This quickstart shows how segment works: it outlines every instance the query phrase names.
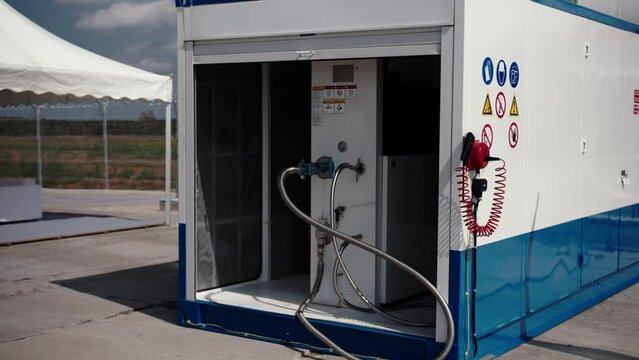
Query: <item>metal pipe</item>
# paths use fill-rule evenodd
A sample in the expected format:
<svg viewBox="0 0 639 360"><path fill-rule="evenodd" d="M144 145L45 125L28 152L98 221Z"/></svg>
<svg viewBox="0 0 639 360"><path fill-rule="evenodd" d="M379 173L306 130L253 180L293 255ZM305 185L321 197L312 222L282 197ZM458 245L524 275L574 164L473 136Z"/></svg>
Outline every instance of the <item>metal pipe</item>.
<svg viewBox="0 0 639 360"><path fill-rule="evenodd" d="M416 279L428 289L433 294L443 310L448 325L447 330L447 339L443 349L436 359L445 359L451 350L455 336L455 329L452 315L446 301L438 290L423 276L418 272L402 262L388 254L364 242L338 231L315 220L303 212L293 204L286 191L285 186L285 181L288 176L295 174L300 174L300 169L296 167L291 167L282 171L278 177L278 188L285 205L297 216L308 224L333 236L348 242L364 250L372 253L388 261L403 270ZM300 318L306 328L310 331L328 346L332 348L343 356L350 360L355 360L357 359L334 344L332 341L322 334L309 323L306 323Z"/></svg>
<svg viewBox="0 0 639 360"><path fill-rule="evenodd" d="M37 146L38 166L37 171L38 169L38 186L43 187L42 161L41 135L41 110L44 105L37 105L36 108L36 132Z"/></svg>
<svg viewBox="0 0 639 360"><path fill-rule="evenodd" d="M419 327L429 327L435 325L431 323L416 322L399 318L388 313L380 309L372 302L368 299L364 293L360 290L350 274L345 264L341 255L346 246L339 249L335 237L332 242L336 255L336 260L333 269L333 286L336 293L340 300L348 307L358 311L367 311L368 309L357 306L345 299L339 287L337 279L337 273L338 267L341 267L348 282L357 295L368 307L372 311L388 319L404 325ZM333 229L336 229L335 212L335 194L338 180L343 170L349 169L358 172L357 167L346 163L341 163L335 171L331 186L330 201L330 224Z"/></svg>
<svg viewBox="0 0 639 360"><path fill-rule="evenodd" d="M310 303L315 297L319 291L320 288L324 270L323 251L324 244L318 245L318 255L315 281L309 296L299 307L296 313L296 315L306 329L334 351L344 357L350 360L360 360L344 350L332 341L313 326L304 315L304 312Z"/></svg>
<svg viewBox="0 0 639 360"><path fill-rule="evenodd" d="M103 119L103 138L104 160L104 167L105 189L109 191L109 177L108 154L108 148L107 125L107 109L108 103L105 99L105 101L99 101L100 106L101 104Z"/></svg>
<svg viewBox="0 0 639 360"><path fill-rule="evenodd" d="M164 223L167 225L171 224L171 162L172 144L171 137L172 139L171 112L171 102L166 104L165 113L165 196L164 219Z"/></svg>

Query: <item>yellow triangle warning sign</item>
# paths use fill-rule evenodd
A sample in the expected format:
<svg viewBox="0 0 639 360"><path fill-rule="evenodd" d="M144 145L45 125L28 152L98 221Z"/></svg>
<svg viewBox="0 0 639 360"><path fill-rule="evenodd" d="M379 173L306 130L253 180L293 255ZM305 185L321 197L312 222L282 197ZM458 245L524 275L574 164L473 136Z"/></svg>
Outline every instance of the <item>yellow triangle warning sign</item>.
<svg viewBox="0 0 639 360"><path fill-rule="evenodd" d="M487 94L483 108L482 114L485 115L491 115L493 114L492 109L490 98L491 97Z"/></svg>
<svg viewBox="0 0 639 360"><path fill-rule="evenodd" d="M519 116L519 113L517 101L515 95L513 95L512 106L511 104L510 112L510 116Z"/></svg>

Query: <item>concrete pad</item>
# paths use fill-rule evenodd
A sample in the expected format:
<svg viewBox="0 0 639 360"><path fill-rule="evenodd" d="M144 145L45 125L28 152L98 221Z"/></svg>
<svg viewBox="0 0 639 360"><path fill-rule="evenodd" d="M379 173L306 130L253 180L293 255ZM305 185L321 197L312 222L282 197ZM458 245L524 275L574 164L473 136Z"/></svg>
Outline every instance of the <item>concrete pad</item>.
<svg viewBox="0 0 639 360"><path fill-rule="evenodd" d="M159 210L159 201L164 199L165 195L163 191L117 190L71 189L46 189L42 189L43 207L44 211L55 212L63 212L79 214L105 215L158 222L164 222L164 212ZM173 222L177 223L177 211L172 211Z"/></svg>
<svg viewBox="0 0 639 360"><path fill-rule="evenodd" d="M334 357L317 355L274 344L177 326L175 304L177 293L177 227L162 226L148 229L0 247L0 359L278 359L329 359ZM543 334L534 340L504 355L503 359L637 359L639 352L637 337L639 330L639 285L635 285L612 298Z"/></svg>
<svg viewBox="0 0 639 360"><path fill-rule="evenodd" d="M0 345L0 353L8 359L72 359L76 358L95 359L251 359L278 360L309 358L303 356L303 352L276 345L232 336L217 334L199 330L183 328L158 320L156 316L164 317L168 314L157 314L170 311L161 308L152 310L150 316L142 313L134 313L103 320L98 320L78 326L47 333L40 336Z"/></svg>
<svg viewBox="0 0 639 360"><path fill-rule="evenodd" d="M0 224L0 244L11 244L41 240L84 235L99 233L154 226L164 224L161 222L157 222L122 218L118 217L45 212L41 218L34 221Z"/></svg>
<svg viewBox="0 0 639 360"><path fill-rule="evenodd" d="M606 360L610 359L629 360L637 360L639 356L639 284L635 285L596 305L588 310L544 333L532 340L505 354L501 358L510 360L537 359L585 359Z"/></svg>

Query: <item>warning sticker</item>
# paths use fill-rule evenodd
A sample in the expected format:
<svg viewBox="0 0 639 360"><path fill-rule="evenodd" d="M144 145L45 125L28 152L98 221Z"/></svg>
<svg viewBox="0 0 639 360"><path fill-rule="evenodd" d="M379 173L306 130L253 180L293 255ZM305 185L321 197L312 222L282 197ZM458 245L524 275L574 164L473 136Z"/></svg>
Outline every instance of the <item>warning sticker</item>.
<svg viewBox="0 0 639 360"><path fill-rule="evenodd" d="M509 144L511 148L515 148L517 146L520 134L519 133L518 125L514 122L509 126L508 136Z"/></svg>
<svg viewBox="0 0 639 360"><path fill-rule="evenodd" d="M510 109L510 116L519 116L518 104L517 103L516 97L514 94L513 97Z"/></svg>
<svg viewBox="0 0 639 360"><path fill-rule="evenodd" d="M490 97L487 93L486 98L483 107L482 114L485 115L491 115L493 114Z"/></svg>
<svg viewBox="0 0 639 360"><path fill-rule="evenodd" d="M499 118L503 118L505 114L506 110L506 100L505 96L503 92L499 92L496 98L495 103L496 113Z"/></svg>
<svg viewBox="0 0 639 360"><path fill-rule="evenodd" d="M357 97L357 85L347 85L346 87L345 85L346 91L346 99L356 99Z"/></svg>
<svg viewBox="0 0 639 360"><path fill-rule="evenodd" d="M346 113L346 100L356 99L357 95L357 85L324 85L326 86L317 85L312 87L313 112L316 114L321 113L325 114L342 113Z"/></svg>
<svg viewBox="0 0 639 360"><path fill-rule="evenodd" d="M494 137L493 135L493 131L492 127L488 124L486 124L483 129L482 132L481 138L481 142L485 143L489 148L489 150L492 146Z"/></svg>

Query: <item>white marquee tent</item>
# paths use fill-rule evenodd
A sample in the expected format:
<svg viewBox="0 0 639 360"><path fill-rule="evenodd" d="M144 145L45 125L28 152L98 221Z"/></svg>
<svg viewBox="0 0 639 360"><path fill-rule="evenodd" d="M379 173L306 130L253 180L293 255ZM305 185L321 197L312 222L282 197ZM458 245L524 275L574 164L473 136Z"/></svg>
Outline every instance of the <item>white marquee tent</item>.
<svg viewBox="0 0 639 360"><path fill-rule="evenodd" d="M106 116L107 106L110 101L123 100L135 100L158 101L166 104L165 222L170 223L171 128L172 77L158 75L123 64L91 52L70 43L50 33L24 16L7 4L4 0L0 0L0 106L32 105L36 106L38 154L38 165L39 183L42 184L40 132L40 108L46 104L64 104L91 101L98 101L102 107L103 121L103 135L105 154L105 184L108 189L108 153L106 127Z"/></svg>

